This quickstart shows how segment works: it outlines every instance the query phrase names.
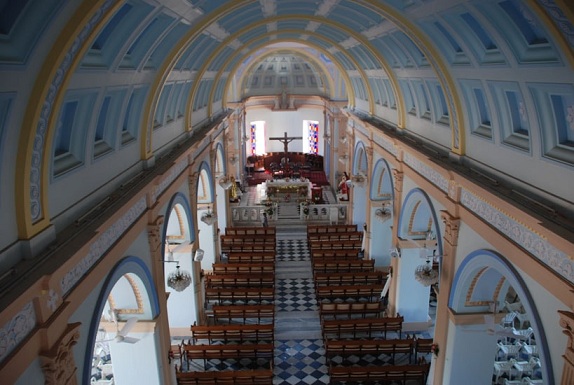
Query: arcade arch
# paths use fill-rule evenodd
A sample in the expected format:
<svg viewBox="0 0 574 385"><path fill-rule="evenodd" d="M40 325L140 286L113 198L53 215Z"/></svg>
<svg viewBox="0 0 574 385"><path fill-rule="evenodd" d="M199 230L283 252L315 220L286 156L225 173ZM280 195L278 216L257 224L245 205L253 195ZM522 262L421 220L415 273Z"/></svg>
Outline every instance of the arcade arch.
<svg viewBox="0 0 574 385"><path fill-rule="evenodd" d="M501 344L521 342L532 345L539 341L546 341L546 335L538 310L527 286L518 272L502 255L490 250L480 249L469 254L461 263L454 278L449 303L449 326L444 373L445 382L458 383L464 379L473 378L479 383L488 383L492 382L493 364ZM539 343L537 355L539 362L535 370L540 370L544 383L555 384L552 368L551 356L546 343ZM488 316L492 315L498 324L502 318L508 320L507 314L515 310L528 317L528 327L519 320L512 321L512 327L516 327L516 332L500 332L498 328L493 331L488 325ZM477 365L464 365L472 361ZM525 336L513 338L513 334ZM484 356L493 358L485 361ZM463 363L464 369L459 367Z"/></svg>

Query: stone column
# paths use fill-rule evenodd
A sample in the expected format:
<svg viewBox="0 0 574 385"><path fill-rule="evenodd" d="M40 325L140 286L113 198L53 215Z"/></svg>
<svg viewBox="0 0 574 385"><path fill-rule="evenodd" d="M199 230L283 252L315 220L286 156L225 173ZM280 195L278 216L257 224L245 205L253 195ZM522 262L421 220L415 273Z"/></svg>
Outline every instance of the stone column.
<svg viewBox="0 0 574 385"><path fill-rule="evenodd" d="M394 184L394 194L393 207L392 209L394 213L393 218L393 230L392 238L394 247L398 247L398 223L402 200L402 196L404 173L397 169L392 169ZM396 314L396 305L397 285L396 272L398 272L398 262L397 258L391 258L391 267L393 274L392 280L389 289L388 300L388 314L392 315Z"/></svg>
<svg viewBox="0 0 574 385"><path fill-rule="evenodd" d="M441 211L441 218L444 224L443 245L443 251L440 266L439 292L437 294L437 303L435 327L434 341L441 346L446 346L447 339L448 313L448 302L451 288L455 272L455 258L457 249L459 232L460 219L453 216L447 211ZM443 371L445 363L445 356L444 354L437 357L435 364L436 368L434 372L434 383L439 384L443 382Z"/></svg>

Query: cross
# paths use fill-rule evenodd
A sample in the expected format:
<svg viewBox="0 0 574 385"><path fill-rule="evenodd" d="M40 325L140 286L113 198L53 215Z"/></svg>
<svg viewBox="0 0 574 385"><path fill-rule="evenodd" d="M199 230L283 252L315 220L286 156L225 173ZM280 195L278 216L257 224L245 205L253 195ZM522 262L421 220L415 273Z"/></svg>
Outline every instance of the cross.
<svg viewBox="0 0 574 385"><path fill-rule="evenodd" d="M303 139L303 137L289 137L287 136L287 132L284 132L284 137L270 137L269 140L276 140L281 141L284 145L284 154L285 160L287 157L288 149L288 145L291 141L296 140Z"/></svg>

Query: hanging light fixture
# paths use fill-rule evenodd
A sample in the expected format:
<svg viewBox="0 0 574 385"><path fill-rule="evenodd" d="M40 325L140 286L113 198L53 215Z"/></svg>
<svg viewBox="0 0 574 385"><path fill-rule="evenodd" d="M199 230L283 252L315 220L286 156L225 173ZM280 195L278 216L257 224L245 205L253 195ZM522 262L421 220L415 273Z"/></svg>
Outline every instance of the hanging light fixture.
<svg viewBox="0 0 574 385"><path fill-rule="evenodd" d="M438 282L438 272L432 268L431 259L427 258L426 264L420 265L415 269L415 279L424 286L430 286Z"/></svg>
<svg viewBox="0 0 574 385"><path fill-rule="evenodd" d="M209 206L208 207L208 211L203 214L200 219L205 223L208 225L212 225L217 219L217 217L211 210Z"/></svg>
<svg viewBox="0 0 574 385"><path fill-rule="evenodd" d="M191 283L192 278L190 273L184 270L180 269L179 261L175 261L173 253L170 243L166 239L166 244L168 252L167 260L163 260L163 262L177 263L176 270L168 274L167 280L167 286L179 292L180 292L186 289Z"/></svg>
<svg viewBox="0 0 574 385"><path fill-rule="evenodd" d="M180 269L179 263L174 272L169 273L167 280L167 285L171 288L179 292L185 290L191 283L192 279L190 273L184 270Z"/></svg>
<svg viewBox="0 0 574 385"><path fill-rule="evenodd" d="M225 175L221 177L220 176L219 182L220 186L225 190L227 190L230 188L231 188L233 182L232 181L231 177L226 176Z"/></svg>

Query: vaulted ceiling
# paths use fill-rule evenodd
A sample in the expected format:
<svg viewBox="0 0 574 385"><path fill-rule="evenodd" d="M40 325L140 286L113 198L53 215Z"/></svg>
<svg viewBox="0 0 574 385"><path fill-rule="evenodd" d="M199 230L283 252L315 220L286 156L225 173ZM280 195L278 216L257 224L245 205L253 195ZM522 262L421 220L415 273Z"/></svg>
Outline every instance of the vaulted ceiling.
<svg viewBox="0 0 574 385"><path fill-rule="evenodd" d="M48 180L59 181L73 171L106 157L134 163L131 143L139 143L139 159L148 159L177 135L194 130L225 110L230 102L238 102L250 96L275 95L285 89L288 93L312 94L343 102L350 110L375 118L420 137L455 154L467 156L485 165L491 163L493 153L522 154L525 164L542 159L557 166L574 166L574 44L573 5L565 0L452 0L238 0L132 0L122 1L45 0L37 2L21 0L0 3L0 57L2 80L0 87L0 122L3 131L19 131L19 159L25 170L15 177L19 196L30 196L27 206L33 223L43 218L43 208L36 202ZM532 181L527 168L516 176L537 187L554 184L550 181ZM494 167L509 175L515 173L503 154Z"/></svg>

